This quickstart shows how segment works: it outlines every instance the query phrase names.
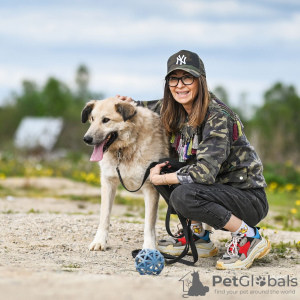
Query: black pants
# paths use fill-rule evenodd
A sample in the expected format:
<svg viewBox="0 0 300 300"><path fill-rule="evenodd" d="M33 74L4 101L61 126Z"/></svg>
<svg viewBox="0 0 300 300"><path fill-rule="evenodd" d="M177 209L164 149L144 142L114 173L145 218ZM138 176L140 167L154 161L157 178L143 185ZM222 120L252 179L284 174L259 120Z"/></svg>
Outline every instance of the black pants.
<svg viewBox="0 0 300 300"><path fill-rule="evenodd" d="M196 183L177 185L170 186L154 186L168 203L169 202L176 212L188 219L205 223L216 229L222 229L229 220L232 214L239 218L251 226L254 226L262 220L267 214L269 208L264 188L252 189L246 189L242 190L228 185L218 184L206 185Z"/></svg>

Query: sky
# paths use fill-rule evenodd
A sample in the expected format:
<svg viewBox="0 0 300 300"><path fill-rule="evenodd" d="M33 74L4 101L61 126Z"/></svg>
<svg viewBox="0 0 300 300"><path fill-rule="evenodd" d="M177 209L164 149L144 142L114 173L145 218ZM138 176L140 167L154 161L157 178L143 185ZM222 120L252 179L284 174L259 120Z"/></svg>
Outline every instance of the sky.
<svg viewBox="0 0 300 300"><path fill-rule="evenodd" d="M208 85L211 90L220 85L228 91L230 102L237 106L242 93L246 93L246 99L249 105L261 105L263 101L263 93L278 81L295 86L300 93L300 0L184 0L127 0L53 0L49 1L37 0L12 0L8 1L0 0L0 105L9 98L12 91L20 92L23 79L33 80L41 87L51 75L75 89L75 72L80 64L85 64L90 71L91 78L89 87L94 92L102 92L106 97L118 94L131 96L135 100L150 100L162 97L167 60L173 54L183 49L195 52L200 56L205 65Z"/></svg>

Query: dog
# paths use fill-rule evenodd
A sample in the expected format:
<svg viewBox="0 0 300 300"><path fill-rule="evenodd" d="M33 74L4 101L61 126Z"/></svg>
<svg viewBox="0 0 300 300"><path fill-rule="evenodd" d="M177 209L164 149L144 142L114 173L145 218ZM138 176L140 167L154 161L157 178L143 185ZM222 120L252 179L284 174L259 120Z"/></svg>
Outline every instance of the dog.
<svg viewBox="0 0 300 300"><path fill-rule="evenodd" d="M123 181L127 188L132 189L138 188L141 184L147 168L152 162L156 162L163 158L169 157L169 143L168 138L161 124L159 115L146 108L136 106L134 102L128 103L113 97L103 100L92 100L87 103L82 111L81 118L83 123L90 122L90 126L83 139L88 145L95 146L90 161L99 161L101 172L101 199L100 220L98 229L95 238L89 246L89 250L94 251L105 251L107 246L107 241L110 223L110 215L117 188L120 182L116 169L118 164ZM143 249L156 249L156 240L155 227L157 216L159 194L150 181L148 177L141 189L143 193L145 204L145 215L144 238Z"/></svg>

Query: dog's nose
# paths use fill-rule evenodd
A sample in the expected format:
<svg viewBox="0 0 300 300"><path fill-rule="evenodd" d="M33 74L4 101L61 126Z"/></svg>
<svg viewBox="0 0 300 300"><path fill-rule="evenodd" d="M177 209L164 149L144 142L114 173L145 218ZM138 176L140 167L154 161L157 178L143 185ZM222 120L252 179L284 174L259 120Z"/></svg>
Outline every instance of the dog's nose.
<svg viewBox="0 0 300 300"><path fill-rule="evenodd" d="M84 136L83 140L88 144L91 144L93 140L93 137L89 136Z"/></svg>

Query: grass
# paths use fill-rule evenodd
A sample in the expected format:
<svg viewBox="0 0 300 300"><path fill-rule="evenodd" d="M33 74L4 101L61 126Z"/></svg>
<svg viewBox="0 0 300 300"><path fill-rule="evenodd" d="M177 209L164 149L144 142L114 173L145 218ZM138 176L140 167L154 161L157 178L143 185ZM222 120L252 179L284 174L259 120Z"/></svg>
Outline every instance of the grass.
<svg viewBox="0 0 300 300"><path fill-rule="evenodd" d="M266 192L269 204L271 209L276 212L281 212L281 213L285 212L289 212L291 209L295 207L295 202L300 198L299 194L300 193L283 191L279 192L270 192L268 191ZM299 208L299 212L297 212L296 216L300 218L300 210Z"/></svg>
<svg viewBox="0 0 300 300"><path fill-rule="evenodd" d="M272 211L272 217L269 216L258 225L263 228L287 230L288 231L300 231L300 209L299 202L300 196L299 192L282 190L274 192L267 189L267 196L269 204L270 211Z"/></svg>
<svg viewBox="0 0 300 300"><path fill-rule="evenodd" d="M26 212L29 214L32 213L36 214L43 213L39 210L36 210L32 208Z"/></svg>
<svg viewBox="0 0 300 300"><path fill-rule="evenodd" d="M286 256L292 254L292 251L293 249L297 251L298 252L300 252L300 242L295 242L295 240L292 244L291 242L286 243L282 242L278 243L273 243L271 244L272 248L270 253L274 255L271 256L276 260L277 260L280 258L286 258Z"/></svg>
<svg viewBox="0 0 300 300"><path fill-rule="evenodd" d="M33 157L24 159L23 155L14 155L9 152L1 152L0 169L0 179L4 179L7 177L53 177L62 177L88 183L95 186L99 186L100 180L99 164L89 162L89 158L85 155L81 155L78 157L66 157L62 159L52 160L48 160L38 159Z"/></svg>
<svg viewBox="0 0 300 300"><path fill-rule="evenodd" d="M18 211L14 211L10 209L6 211L2 211L3 214L13 214L18 213Z"/></svg>
<svg viewBox="0 0 300 300"><path fill-rule="evenodd" d="M144 222L137 220L125 220L127 221L124 220L119 221L122 223L126 223L139 224L143 224Z"/></svg>
<svg viewBox="0 0 300 300"><path fill-rule="evenodd" d="M99 168L98 164L89 162L89 158L84 155L69 156L63 159L53 160L54 161L34 158L26 158L14 155L8 152L2 152L0 163L0 198L15 197L41 198L46 197L68 199L80 202L81 206L85 202L100 203L100 189L99 196L71 194L67 195L56 195L56 190L52 189L39 188L30 184L30 180L26 181L26 178L45 176L52 177L62 177L86 183L98 187L100 183ZM292 183L275 181L277 176L273 177L266 190L271 213L258 225L261 227L276 230L300 231L300 187L296 182ZM128 208L128 217L135 216L144 217L144 203L143 198L137 198L129 196L124 196L118 193L115 199L115 204L126 205ZM25 178L23 186L17 189L8 187L1 186L1 180L11 176L17 176ZM159 204L159 211L158 215L160 220L164 220L167 206L162 200ZM2 211L3 214L11 214L16 212L12 210ZM27 213L41 213L32 209ZM177 220L177 216L171 215L171 220ZM118 190L123 190L120 184ZM286 176L287 180L291 177Z"/></svg>
<svg viewBox="0 0 300 300"><path fill-rule="evenodd" d="M75 264L63 265L62 268L66 268L71 269L81 268L82 267L78 264L74 263Z"/></svg>
<svg viewBox="0 0 300 300"><path fill-rule="evenodd" d="M277 230L278 228L276 226L269 224L265 222L261 222L257 225L261 228L264 229L270 229Z"/></svg>

